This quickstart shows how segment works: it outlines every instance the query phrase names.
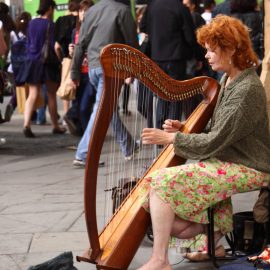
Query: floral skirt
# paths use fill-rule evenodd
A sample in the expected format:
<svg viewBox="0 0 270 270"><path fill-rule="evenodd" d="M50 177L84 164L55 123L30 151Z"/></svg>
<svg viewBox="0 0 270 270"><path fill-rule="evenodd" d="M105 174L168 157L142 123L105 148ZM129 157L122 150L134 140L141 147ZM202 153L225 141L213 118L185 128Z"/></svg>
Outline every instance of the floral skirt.
<svg viewBox="0 0 270 270"><path fill-rule="evenodd" d="M148 196L150 188L156 191L160 198L170 205L173 210L178 217L193 222L204 224L208 224L208 219L207 210L210 206L214 206L214 214L215 230L220 230L223 234L232 231L232 210L231 197L233 194L251 191L258 189L266 182L270 181L270 175L245 166L244 165L221 161L216 159L209 159L204 161L168 168L157 170L145 179L145 183L142 188L142 203L144 208L149 211Z"/></svg>

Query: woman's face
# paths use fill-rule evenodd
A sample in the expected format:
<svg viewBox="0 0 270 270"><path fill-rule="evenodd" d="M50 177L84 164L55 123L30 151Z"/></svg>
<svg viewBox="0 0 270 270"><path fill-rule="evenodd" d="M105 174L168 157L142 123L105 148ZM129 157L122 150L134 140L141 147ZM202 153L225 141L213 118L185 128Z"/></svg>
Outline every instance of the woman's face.
<svg viewBox="0 0 270 270"><path fill-rule="evenodd" d="M195 6L192 2L193 1L187 0L183 0L183 4L192 12L193 11Z"/></svg>
<svg viewBox="0 0 270 270"><path fill-rule="evenodd" d="M85 11L86 13L87 8L83 8L79 10L79 21L82 22L84 17Z"/></svg>
<svg viewBox="0 0 270 270"><path fill-rule="evenodd" d="M219 71L226 72L231 68L232 62L232 58L233 52L231 51L224 51L219 47L214 48L216 49L212 49L206 42L205 47L207 51L205 57L207 60L209 64L214 71Z"/></svg>

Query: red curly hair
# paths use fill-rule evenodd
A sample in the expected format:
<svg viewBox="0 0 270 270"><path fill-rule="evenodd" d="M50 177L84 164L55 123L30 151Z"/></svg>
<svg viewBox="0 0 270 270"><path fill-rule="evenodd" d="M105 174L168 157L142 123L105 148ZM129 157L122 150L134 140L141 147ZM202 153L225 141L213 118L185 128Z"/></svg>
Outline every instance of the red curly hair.
<svg viewBox="0 0 270 270"><path fill-rule="evenodd" d="M249 29L239 20L235 18L224 15L219 15L213 19L210 24L205 25L198 29L196 33L199 44L204 47L206 43L213 49L219 47L223 50L235 50L232 60L235 66L242 70L252 66L258 66L258 58L252 47L252 44L249 35Z"/></svg>

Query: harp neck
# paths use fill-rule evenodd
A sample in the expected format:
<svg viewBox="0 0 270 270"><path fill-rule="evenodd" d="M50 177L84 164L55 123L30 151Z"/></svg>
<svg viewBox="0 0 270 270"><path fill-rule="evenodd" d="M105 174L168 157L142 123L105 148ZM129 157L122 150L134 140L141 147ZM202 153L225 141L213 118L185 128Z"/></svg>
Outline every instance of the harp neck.
<svg viewBox="0 0 270 270"><path fill-rule="evenodd" d="M211 99L215 92L213 90L217 84L216 80L205 76L197 77L189 80L179 81L171 78L163 71L150 59L138 50L123 44L111 44L105 47L104 47L101 53L101 62L106 79L115 79L116 73L118 81L120 79L124 80L129 77L133 77L139 80L158 96L163 99L171 101L179 101L187 99L198 94L202 94L205 99Z"/></svg>

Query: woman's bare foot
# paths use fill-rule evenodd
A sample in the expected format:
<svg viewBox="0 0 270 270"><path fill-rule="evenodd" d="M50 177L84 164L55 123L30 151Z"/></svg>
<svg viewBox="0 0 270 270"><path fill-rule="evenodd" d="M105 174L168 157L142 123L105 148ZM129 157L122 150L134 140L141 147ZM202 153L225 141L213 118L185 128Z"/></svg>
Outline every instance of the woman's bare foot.
<svg viewBox="0 0 270 270"><path fill-rule="evenodd" d="M202 252L192 252L183 254L183 257L191 261L196 262L204 261L209 260L209 256L206 250ZM221 245L217 247L216 246L215 252L215 256L218 257L225 257L225 250L223 246Z"/></svg>
<svg viewBox="0 0 270 270"><path fill-rule="evenodd" d="M171 270L171 268L170 264L166 261L158 259L151 258L148 262L138 269L139 270Z"/></svg>

